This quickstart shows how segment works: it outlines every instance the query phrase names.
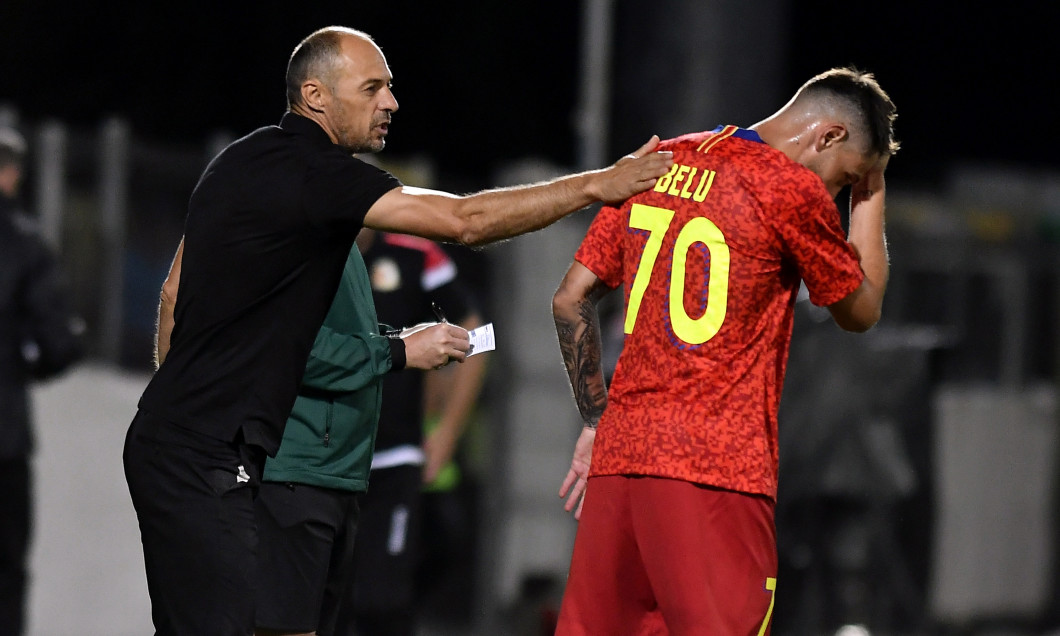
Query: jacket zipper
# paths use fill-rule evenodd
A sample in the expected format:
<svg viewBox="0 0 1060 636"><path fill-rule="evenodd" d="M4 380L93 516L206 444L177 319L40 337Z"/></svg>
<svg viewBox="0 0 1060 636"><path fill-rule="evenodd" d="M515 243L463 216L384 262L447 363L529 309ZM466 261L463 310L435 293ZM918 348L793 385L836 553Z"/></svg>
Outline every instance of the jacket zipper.
<svg viewBox="0 0 1060 636"><path fill-rule="evenodd" d="M333 416L333 410L334 400L332 399L328 399L325 423L325 430L323 439L324 447L329 447L330 443L330 432Z"/></svg>

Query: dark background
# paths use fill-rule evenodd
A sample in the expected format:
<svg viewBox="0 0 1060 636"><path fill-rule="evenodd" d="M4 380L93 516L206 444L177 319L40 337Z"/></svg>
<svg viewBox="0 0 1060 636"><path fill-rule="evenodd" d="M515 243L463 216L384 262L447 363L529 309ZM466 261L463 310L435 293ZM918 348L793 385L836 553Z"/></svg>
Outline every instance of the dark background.
<svg viewBox="0 0 1060 636"><path fill-rule="evenodd" d="M301 38L322 25L341 24L371 32L388 57L401 109L391 130L387 151L397 156L425 153L443 162L442 170L486 179L492 166L512 158L538 156L572 166L575 141L572 112L577 102L580 2L543 0L532 2L298 2L132 3L73 3L33 0L5 0L0 8L0 100L15 104L25 121L53 117L90 126L115 113L128 117L137 136L162 141L199 141L218 129L239 135L277 120L285 108L283 77L288 54ZM909 182L932 183L952 161L964 161L1057 167L1060 163L1052 147L1057 136L1060 11L1055 3L1019 1L989 4L987 12L967 3L888 2L834 2L802 0L789 2L783 61L784 96L813 74L833 65L852 64L874 72L899 106L898 132L906 147L888 174ZM668 3L616 1L618 20L635 20L638 12L664 8ZM738 124L749 125L770 113L753 113ZM610 148L613 157L633 148ZM721 122L703 121L704 129Z"/></svg>

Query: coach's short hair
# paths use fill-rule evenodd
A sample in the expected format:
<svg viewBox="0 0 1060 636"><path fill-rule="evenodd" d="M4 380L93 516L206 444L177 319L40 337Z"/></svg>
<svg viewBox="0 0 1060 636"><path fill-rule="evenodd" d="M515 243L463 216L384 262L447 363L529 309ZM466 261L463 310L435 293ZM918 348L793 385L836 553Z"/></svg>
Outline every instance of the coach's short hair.
<svg viewBox="0 0 1060 636"><path fill-rule="evenodd" d="M319 79L332 90L334 86L334 73L341 50L342 36L353 35L373 40L368 34L358 30L339 26L328 26L313 32L296 46L289 60L286 76L286 93L289 110L294 105L302 103L301 86L308 79Z"/></svg>

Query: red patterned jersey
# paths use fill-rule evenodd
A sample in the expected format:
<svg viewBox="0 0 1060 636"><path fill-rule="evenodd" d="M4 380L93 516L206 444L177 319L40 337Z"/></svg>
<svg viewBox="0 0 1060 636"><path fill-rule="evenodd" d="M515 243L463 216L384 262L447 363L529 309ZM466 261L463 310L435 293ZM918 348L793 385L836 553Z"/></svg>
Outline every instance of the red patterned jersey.
<svg viewBox="0 0 1060 636"><path fill-rule="evenodd" d="M674 151L674 167L651 189L634 197L619 208L606 207L599 211L575 258L610 287L625 287L624 341L594 445L591 475L630 474L671 478L775 497L778 465L777 413L791 335L794 303L802 279L815 305L828 305L843 299L860 285L863 276L857 256L843 235L838 209L819 176L764 143L756 132L731 126L665 141L659 149Z"/></svg>

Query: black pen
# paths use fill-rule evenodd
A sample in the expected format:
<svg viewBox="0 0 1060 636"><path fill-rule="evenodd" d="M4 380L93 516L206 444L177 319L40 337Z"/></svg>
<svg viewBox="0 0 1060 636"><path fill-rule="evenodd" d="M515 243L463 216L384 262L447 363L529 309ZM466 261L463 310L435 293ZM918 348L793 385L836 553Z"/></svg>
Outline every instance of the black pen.
<svg viewBox="0 0 1060 636"><path fill-rule="evenodd" d="M448 323L444 313L438 305L438 304L432 301L431 306L432 310L439 322Z"/></svg>

